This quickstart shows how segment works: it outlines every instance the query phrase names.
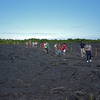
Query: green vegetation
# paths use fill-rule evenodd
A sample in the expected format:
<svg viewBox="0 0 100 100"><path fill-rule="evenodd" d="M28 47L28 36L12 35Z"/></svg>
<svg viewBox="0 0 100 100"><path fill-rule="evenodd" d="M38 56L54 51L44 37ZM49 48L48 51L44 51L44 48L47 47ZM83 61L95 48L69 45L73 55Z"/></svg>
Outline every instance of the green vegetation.
<svg viewBox="0 0 100 100"><path fill-rule="evenodd" d="M54 40L40 39L32 39L18 40L13 40L9 39L5 40L6 39L0 39L0 44L24 44L29 41L34 42L32 41L36 41L40 43L44 42L55 43L60 43L58 42L62 43L66 43L67 41L67 43L78 42L82 41L85 42L93 43L97 42L95 43L100 42L100 39L96 40L84 39L74 39L60 40Z"/></svg>

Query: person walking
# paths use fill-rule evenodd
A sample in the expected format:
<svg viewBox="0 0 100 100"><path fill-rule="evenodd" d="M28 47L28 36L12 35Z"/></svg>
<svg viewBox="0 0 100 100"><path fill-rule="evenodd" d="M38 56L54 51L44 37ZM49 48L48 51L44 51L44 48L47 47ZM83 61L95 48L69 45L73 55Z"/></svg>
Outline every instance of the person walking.
<svg viewBox="0 0 100 100"><path fill-rule="evenodd" d="M44 44L44 47L47 54L49 53L49 45L46 41Z"/></svg>
<svg viewBox="0 0 100 100"><path fill-rule="evenodd" d="M85 62L92 62L92 58L91 60L92 54L92 46L89 44L88 44L86 45L85 46L86 58L87 61Z"/></svg>
<svg viewBox="0 0 100 100"><path fill-rule="evenodd" d="M81 57L84 57L86 52L85 51L84 46L85 48L85 42L84 44L82 40L80 44L81 50Z"/></svg>
<svg viewBox="0 0 100 100"><path fill-rule="evenodd" d="M68 49L68 47L66 43L63 43L61 48L63 56L64 54L65 56L65 54Z"/></svg>

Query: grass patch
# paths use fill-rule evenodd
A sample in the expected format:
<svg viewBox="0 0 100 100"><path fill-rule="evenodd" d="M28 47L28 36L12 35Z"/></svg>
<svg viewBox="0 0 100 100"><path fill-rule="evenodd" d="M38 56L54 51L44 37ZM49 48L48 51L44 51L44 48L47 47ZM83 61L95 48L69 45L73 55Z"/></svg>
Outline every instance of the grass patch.
<svg viewBox="0 0 100 100"><path fill-rule="evenodd" d="M34 42L32 41L36 41L40 43L44 42L53 43L74 43L72 42L76 43L75 42L77 43L81 41L85 42L88 43L86 42L91 43L96 43L100 42L100 39L96 40L86 39L74 39L60 40L55 40L57 39L53 40L41 39L30 39L20 40L6 39L0 39L0 44L24 44L29 41Z"/></svg>

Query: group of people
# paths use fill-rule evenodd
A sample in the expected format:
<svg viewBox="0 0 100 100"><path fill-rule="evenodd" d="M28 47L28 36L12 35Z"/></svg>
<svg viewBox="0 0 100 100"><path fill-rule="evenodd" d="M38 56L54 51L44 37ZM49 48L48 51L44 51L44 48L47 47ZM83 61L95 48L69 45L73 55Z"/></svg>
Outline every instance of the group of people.
<svg viewBox="0 0 100 100"><path fill-rule="evenodd" d="M82 40L80 44L81 52L81 57L83 57L81 58L86 57L86 62L92 62L92 46L89 44L85 44ZM54 44L54 46L55 54L59 56L62 55L66 55L66 53L69 49L67 44L65 43L58 43ZM50 47L48 42L44 42L40 44L40 47L44 49L42 50L46 51L44 52L48 54L49 53L49 49ZM37 47L38 46L38 42L37 41L33 42L30 41L25 44L29 47Z"/></svg>
<svg viewBox="0 0 100 100"><path fill-rule="evenodd" d="M31 40L27 42L26 43L26 47L30 48L33 47L37 47L38 46L38 42L36 41L32 42Z"/></svg>
<svg viewBox="0 0 100 100"><path fill-rule="evenodd" d="M92 46L90 44L86 44L81 41L80 45L81 49L81 57L87 56L86 57L86 62L92 62Z"/></svg>
<svg viewBox="0 0 100 100"><path fill-rule="evenodd" d="M56 43L58 44L54 44L55 54L60 56L61 55L65 55L65 54L68 49L68 47L66 43ZM50 49L49 43L45 42L43 42L42 44L41 42L41 47L45 49L44 50L48 55L49 51L49 47Z"/></svg>
<svg viewBox="0 0 100 100"><path fill-rule="evenodd" d="M65 55L65 54L68 49L68 45L65 43L61 43L63 44L59 43L54 45L55 50L55 54L58 55Z"/></svg>

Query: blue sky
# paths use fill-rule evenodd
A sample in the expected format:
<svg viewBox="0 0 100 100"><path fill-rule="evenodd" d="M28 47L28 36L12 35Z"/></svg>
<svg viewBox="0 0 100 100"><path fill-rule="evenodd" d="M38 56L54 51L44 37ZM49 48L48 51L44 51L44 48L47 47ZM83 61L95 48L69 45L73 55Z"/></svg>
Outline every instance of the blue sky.
<svg viewBox="0 0 100 100"><path fill-rule="evenodd" d="M0 0L0 38L5 37L7 38L8 36L7 34L2 34L4 33L16 33L16 34L12 35L17 38L17 35L19 35L19 32L23 37L26 33L29 34L29 38L31 36L33 36L28 33L41 33L41 37L42 35L45 36L47 32L48 33L50 34L46 37L50 37L50 35L54 37L63 37L68 36L69 38L73 37L78 38L100 38L100 0ZM10 38L10 34L9 35Z"/></svg>

